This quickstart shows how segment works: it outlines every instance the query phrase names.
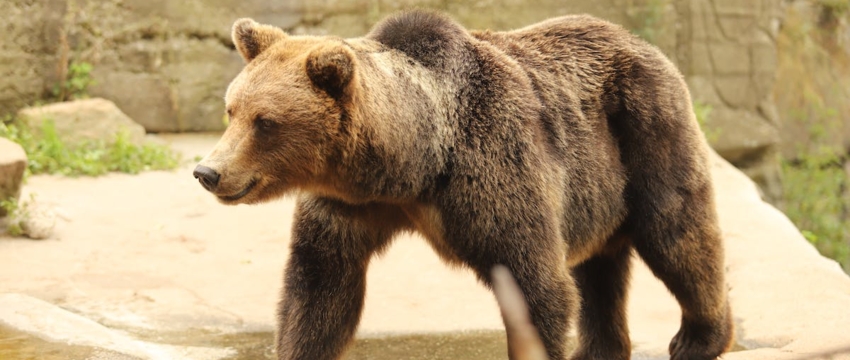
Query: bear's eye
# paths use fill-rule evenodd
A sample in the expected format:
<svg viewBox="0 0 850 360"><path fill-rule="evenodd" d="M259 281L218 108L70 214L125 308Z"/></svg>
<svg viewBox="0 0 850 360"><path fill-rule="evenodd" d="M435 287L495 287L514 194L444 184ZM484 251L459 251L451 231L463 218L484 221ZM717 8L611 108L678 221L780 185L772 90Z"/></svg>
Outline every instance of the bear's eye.
<svg viewBox="0 0 850 360"><path fill-rule="evenodd" d="M263 131L268 131L273 129L276 125L277 124L273 121L262 117L257 117L254 122L254 125L258 130Z"/></svg>

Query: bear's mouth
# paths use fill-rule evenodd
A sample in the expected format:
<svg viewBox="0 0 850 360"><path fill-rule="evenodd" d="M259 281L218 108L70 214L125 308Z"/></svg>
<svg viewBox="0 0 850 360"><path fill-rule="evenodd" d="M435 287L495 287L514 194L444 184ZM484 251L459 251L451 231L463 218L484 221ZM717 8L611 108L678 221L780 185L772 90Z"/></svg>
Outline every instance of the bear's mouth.
<svg viewBox="0 0 850 360"><path fill-rule="evenodd" d="M252 191L254 187L258 184L258 180L256 178L251 180L251 181L243 190L236 194L227 196L219 196L219 198L225 201L229 202L236 201L242 198Z"/></svg>

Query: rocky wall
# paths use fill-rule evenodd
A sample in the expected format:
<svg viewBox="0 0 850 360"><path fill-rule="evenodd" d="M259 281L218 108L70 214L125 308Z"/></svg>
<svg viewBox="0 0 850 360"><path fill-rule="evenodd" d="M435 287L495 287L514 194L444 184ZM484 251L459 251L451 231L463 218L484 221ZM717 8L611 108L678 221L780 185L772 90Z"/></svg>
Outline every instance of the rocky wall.
<svg viewBox="0 0 850 360"><path fill-rule="evenodd" d="M757 182L768 200L778 200L781 196L780 169L778 160L779 130L780 125L773 94L777 65L777 39L783 14L783 4L777 0L694 0L675 2L680 17L677 26L676 60L686 77L694 99L698 104L711 109L706 124L709 140L719 154L741 169Z"/></svg>
<svg viewBox="0 0 850 360"><path fill-rule="evenodd" d="M710 140L719 153L760 182L768 198L778 197L780 191L776 149L779 140L778 119L771 94L776 70L776 37L782 13L780 0L587 0L566 1L487 0L463 1L433 0L279 0L178 0L5 0L0 7L0 16L10 30L0 34L0 70L10 75L0 78L0 111L10 111L44 97L58 80L66 76L69 62L87 62L93 64L91 95L112 100L126 113L151 132L222 130L223 95L227 85L243 65L229 38L230 24L241 16L281 27L294 34L332 34L344 37L361 36L378 20L393 12L415 6L447 11L469 28L503 30L524 26L556 15L587 12L627 26L659 46L682 68L696 100L711 109L708 125L712 128Z"/></svg>
<svg viewBox="0 0 850 360"><path fill-rule="evenodd" d="M57 81L58 68L60 62L58 58L61 30L59 25L65 12L65 0L24 1L20 0L2 0L0 4L0 22L3 26L0 36L0 85L0 116L11 113L41 98L49 86Z"/></svg>
<svg viewBox="0 0 850 360"><path fill-rule="evenodd" d="M777 80L774 92L782 124L780 131L782 155L787 159L808 159L830 153L838 155L850 154L850 78L850 11L850 1L830 1L785 0L786 4L785 18L778 42L780 56Z"/></svg>

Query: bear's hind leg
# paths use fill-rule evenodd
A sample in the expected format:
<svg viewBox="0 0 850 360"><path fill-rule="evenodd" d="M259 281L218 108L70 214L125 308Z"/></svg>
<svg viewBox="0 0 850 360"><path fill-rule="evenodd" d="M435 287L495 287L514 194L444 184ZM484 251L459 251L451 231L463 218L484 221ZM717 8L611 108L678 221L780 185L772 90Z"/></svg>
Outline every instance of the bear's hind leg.
<svg viewBox="0 0 850 360"><path fill-rule="evenodd" d="M527 304L530 319L537 331L550 360L566 360L568 355L568 346L567 336L569 328L569 321L577 305L574 280L565 267L554 265L559 259L551 257L532 259L518 259L514 261L482 262L468 262L478 276L487 286L492 288L492 270L495 265L504 265L514 276ZM518 360L523 358L509 341L508 346L510 360ZM522 334L507 334L508 339L520 337ZM506 323L506 331L512 331L513 327Z"/></svg>
<svg viewBox="0 0 850 360"><path fill-rule="evenodd" d="M578 328L579 338L579 347L572 356L572 360L626 360L630 358L631 348L626 316L626 307L628 286L630 271L630 261L631 247L626 244L619 244L616 249L598 255L586 261L573 269L573 274L582 299Z"/></svg>
<svg viewBox="0 0 850 360"><path fill-rule="evenodd" d="M671 342L669 349L672 360L712 360L730 348L733 332L733 325L729 306L727 301L724 274L722 242L711 203L710 186L706 187L683 197L683 207L674 212L657 211L651 216L640 217L634 240L634 245L638 253L655 275L662 281L677 300L682 310L680 329Z"/></svg>
<svg viewBox="0 0 850 360"><path fill-rule="evenodd" d="M682 310L681 328L670 345L671 360L713 360L729 347L733 333L724 278L723 246L715 210L708 159L708 148L694 115L687 85L673 65L657 48L636 44L639 55L631 65L629 76L620 82L623 109L608 120L612 131L619 142L621 158L628 174L626 198L629 203L628 229L637 252L653 272L666 286L678 301Z"/></svg>

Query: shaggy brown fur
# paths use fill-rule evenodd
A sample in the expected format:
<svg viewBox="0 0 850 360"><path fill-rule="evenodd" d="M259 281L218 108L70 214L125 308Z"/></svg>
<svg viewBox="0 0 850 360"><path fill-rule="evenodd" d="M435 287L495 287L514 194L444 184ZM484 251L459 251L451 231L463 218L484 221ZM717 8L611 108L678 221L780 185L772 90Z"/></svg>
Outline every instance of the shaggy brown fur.
<svg viewBox="0 0 850 360"><path fill-rule="evenodd" d="M279 359L339 359L355 334L363 304L366 270L372 257L387 247L398 232L419 231L445 261L468 266L489 286L493 266L503 264L515 276L550 359L629 359L630 347L625 311L631 255L634 249L682 305L682 326L670 345L671 359L714 359L730 345L733 324L726 298L723 269L723 250L715 212L704 140L695 120L688 91L680 73L659 51L615 25L587 16L561 17L511 32L470 32L443 15L415 10L383 20L365 38L347 39L287 35L278 29L242 19L234 25L233 39L248 64L227 90L226 104L232 122L214 151L202 161L195 173L205 187L227 204L263 202L299 190L291 249L279 311L278 352ZM565 347L570 320L578 316L579 348L569 355Z"/></svg>

